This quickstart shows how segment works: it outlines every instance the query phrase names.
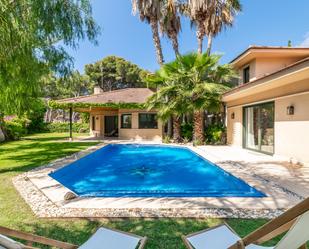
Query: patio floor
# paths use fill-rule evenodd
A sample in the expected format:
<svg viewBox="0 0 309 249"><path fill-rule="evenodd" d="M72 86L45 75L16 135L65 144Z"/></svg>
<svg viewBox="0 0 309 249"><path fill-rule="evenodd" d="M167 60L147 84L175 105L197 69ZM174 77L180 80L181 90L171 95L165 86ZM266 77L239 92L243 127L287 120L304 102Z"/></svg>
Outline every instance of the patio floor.
<svg viewBox="0 0 309 249"><path fill-rule="evenodd" d="M64 201L63 197L69 190L47 175L52 171L62 167L105 145L101 144L63 159L59 159L54 162L21 175L13 180L15 186L37 216L42 217L195 217L264 218L272 218L303 199L309 196L309 170L305 167L296 167L284 161L280 158L227 146L202 146L196 147L184 145L235 176L242 179L252 186L264 192L267 196L262 198L228 197L219 198L207 197L182 198L92 198L78 197L70 201ZM108 143L122 143L125 141L109 140Z"/></svg>

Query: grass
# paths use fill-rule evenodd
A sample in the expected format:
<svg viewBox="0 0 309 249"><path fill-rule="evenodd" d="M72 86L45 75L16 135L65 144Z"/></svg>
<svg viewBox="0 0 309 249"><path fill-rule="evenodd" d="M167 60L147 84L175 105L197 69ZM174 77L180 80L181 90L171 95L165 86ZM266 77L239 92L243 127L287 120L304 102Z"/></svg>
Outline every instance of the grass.
<svg viewBox="0 0 309 249"><path fill-rule="evenodd" d="M91 234L100 226L105 226L135 233L149 238L145 249L180 249L185 248L181 240L181 235L190 233L216 225L224 221L219 219L199 219L179 218L145 219L141 218L123 219L40 219L34 216L31 210L14 188L11 179L15 176L31 169L37 167L55 159L60 158L84 149L97 143L93 142L78 142L70 143L64 141L68 134L50 133L47 134L39 134L28 136L21 140L17 141L8 142L0 144L0 225L72 243L79 245L88 239ZM229 219L225 221L240 235L244 236L259 227L267 221L263 219L254 220L236 219ZM278 238L268 243L272 244L278 240Z"/></svg>

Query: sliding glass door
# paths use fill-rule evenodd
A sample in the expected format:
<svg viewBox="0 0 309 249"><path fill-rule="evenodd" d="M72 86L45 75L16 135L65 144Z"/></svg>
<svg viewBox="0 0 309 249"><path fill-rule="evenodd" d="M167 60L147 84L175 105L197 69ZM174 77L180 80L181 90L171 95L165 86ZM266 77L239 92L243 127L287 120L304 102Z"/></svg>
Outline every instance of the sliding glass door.
<svg viewBox="0 0 309 249"><path fill-rule="evenodd" d="M273 101L268 103L265 103L257 105L246 107L244 109L244 148L250 149L262 152L272 154L274 153L274 105Z"/></svg>

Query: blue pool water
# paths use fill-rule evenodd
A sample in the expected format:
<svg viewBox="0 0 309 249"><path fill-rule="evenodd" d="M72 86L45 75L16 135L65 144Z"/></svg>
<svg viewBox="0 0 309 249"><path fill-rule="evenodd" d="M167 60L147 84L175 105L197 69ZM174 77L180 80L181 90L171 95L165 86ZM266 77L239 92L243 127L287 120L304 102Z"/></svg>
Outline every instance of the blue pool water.
<svg viewBox="0 0 309 249"><path fill-rule="evenodd" d="M76 161L69 165L50 174L49 175L80 196L111 197L117 197L121 196L134 197L242 197L265 197L263 193L250 186L243 181L226 172L214 164L204 159L189 149L174 146L156 145L115 144L108 145L87 156Z"/></svg>

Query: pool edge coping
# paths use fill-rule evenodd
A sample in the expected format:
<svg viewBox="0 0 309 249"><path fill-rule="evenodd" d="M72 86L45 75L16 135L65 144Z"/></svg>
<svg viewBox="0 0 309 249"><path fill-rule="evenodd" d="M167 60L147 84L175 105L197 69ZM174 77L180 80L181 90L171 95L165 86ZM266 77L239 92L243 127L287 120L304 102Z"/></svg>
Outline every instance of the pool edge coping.
<svg viewBox="0 0 309 249"><path fill-rule="evenodd" d="M166 198L157 197L156 200L163 199L163 208L159 206L154 207L123 207L123 205L116 207L104 207L96 208L79 206L82 201L100 201L109 199L109 203L115 202L121 199L136 201L136 199L141 199L145 200L154 198L117 197L113 198L80 197L71 201L64 201L59 199L55 199L43 189L49 186L40 185L36 182L35 177L47 177L52 185L57 185L56 189L63 191L55 194L59 197L59 193L71 191L65 187L48 175L54 169L59 169L107 145L107 143L101 143L65 157L58 159L13 178L14 185L23 198L37 216L42 217L206 217L229 218L271 218L276 216L289 207L296 203L294 201L301 201L301 197L287 192L279 186L273 186L269 189L269 182L262 181L265 179L256 179L252 182L252 176L240 175L230 172L231 167L224 164L219 164L213 159L204 156L198 148L193 146L168 144L167 146L173 146L184 147L192 151L208 161L214 164L258 190L267 193L271 189L271 193L280 193L279 197L284 199L281 204L277 202L278 196L273 200L275 205L270 205L272 200L268 197L262 197L258 198L265 207L253 208L251 206L257 198L253 200L249 201L250 206L236 204L250 198L246 197L188 197L182 198L178 197ZM173 206L169 207L169 203L176 201L183 202L193 202L200 201L199 205L193 205L186 206L179 203L177 207ZM229 203L229 205L223 206L217 204L221 202ZM131 142L118 142L121 144L133 143ZM260 188L260 183L268 185ZM150 144L162 145L163 144L151 142Z"/></svg>

